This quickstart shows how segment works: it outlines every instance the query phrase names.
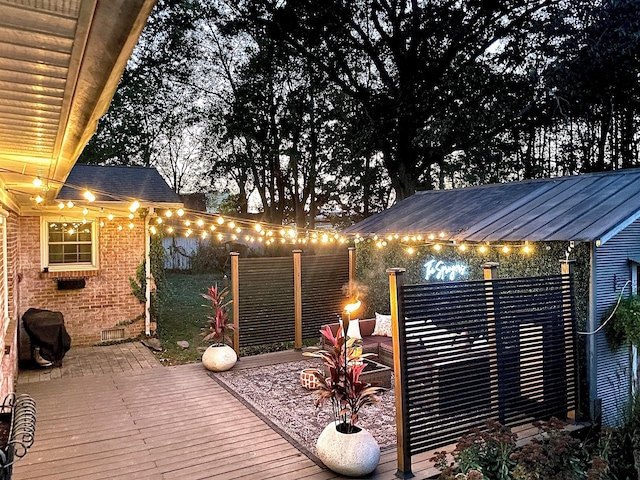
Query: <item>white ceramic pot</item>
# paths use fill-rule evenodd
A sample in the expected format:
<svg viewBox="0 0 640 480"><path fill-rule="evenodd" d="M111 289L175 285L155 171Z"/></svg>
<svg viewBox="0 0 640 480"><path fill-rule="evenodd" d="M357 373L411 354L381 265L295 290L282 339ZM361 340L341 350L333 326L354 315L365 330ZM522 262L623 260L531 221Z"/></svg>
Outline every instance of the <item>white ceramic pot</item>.
<svg viewBox="0 0 640 480"><path fill-rule="evenodd" d="M336 428L336 424L332 422L321 433L316 443L317 455L326 466L335 472L346 476L359 477L371 473L376 467L380 458L380 448L377 442L367 430L360 428L358 432L347 434L339 432Z"/></svg>
<svg viewBox="0 0 640 480"><path fill-rule="evenodd" d="M202 359L202 363L207 370L218 372L229 370L234 366L237 360L237 356L234 349L227 345L212 345L207 348L203 354Z"/></svg>

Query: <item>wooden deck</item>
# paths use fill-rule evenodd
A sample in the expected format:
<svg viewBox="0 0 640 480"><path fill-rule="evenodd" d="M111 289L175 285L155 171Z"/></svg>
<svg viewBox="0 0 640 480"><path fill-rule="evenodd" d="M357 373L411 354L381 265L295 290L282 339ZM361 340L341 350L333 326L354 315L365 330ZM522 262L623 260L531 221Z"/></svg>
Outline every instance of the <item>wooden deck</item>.
<svg viewBox="0 0 640 480"><path fill-rule="evenodd" d="M86 376L76 370L76 376L64 376L19 382L18 393L29 393L36 400L38 412L35 444L24 458L16 463L13 479L17 480L126 479L190 480L211 478L222 479L331 479L340 478L304 455L210 377L199 363L181 366L157 368L153 366L113 373L103 373L94 365ZM247 368L300 359L300 352L285 352L244 358L233 368ZM379 465L370 479L394 479L396 470L396 450L384 450ZM413 472L417 478L428 478L437 473L423 454L413 458Z"/></svg>

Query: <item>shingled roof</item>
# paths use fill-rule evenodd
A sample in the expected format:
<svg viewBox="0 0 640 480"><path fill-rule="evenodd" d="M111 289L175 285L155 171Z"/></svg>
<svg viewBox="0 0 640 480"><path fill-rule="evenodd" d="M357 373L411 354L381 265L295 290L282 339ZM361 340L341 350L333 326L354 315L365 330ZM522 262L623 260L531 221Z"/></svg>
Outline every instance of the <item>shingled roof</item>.
<svg viewBox="0 0 640 480"><path fill-rule="evenodd" d="M76 164L71 171L57 197L58 200L82 200L82 195L85 189L91 191L96 197L96 201L130 202L134 199L141 201L153 203L159 203L182 204L181 200L171 189L155 168L120 166L104 166Z"/></svg>
<svg viewBox="0 0 640 480"><path fill-rule="evenodd" d="M518 241L599 241L603 243L621 230L640 217L640 169L626 169L617 171L471 187L462 189L422 191L404 200L387 210L372 216L346 229L345 233L359 233L366 236L388 234L422 234L428 232L443 232L448 240L475 242Z"/></svg>

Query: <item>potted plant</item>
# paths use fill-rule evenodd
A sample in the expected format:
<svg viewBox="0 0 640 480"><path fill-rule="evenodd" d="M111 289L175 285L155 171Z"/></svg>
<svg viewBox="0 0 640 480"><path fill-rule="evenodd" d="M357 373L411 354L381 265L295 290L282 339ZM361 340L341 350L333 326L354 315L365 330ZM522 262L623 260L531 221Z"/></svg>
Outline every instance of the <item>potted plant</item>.
<svg viewBox="0 0 640 480"><path fill-rule="evenodd" d="M208 306L212 311L212 314L207 317L209 326L208 331L204 333L205 336L202 342L213 342L205 351L202 357L202 361L205 368L212 371L224 371L228 370L234 366L237 360L237 356L235 350L225 343L225 340L232 342L227 332L235 330L235 325L229 323L229 315L228 308L232 301L226 301L225 298L229 292L228 288L220 289L217 283L213 286L208 288L208 293L201 296L210 302Z"/></svg>
<svg viewBox="0 0 640 480"><path fill-rule="evenodd" d="M334 422L327 425L319 437L316 446L318 456L327 467L340 474L351 476L361 476L371 473L378 464L380 456L380 446L367 430L356 425L359 417L358 413L362 407L376 403L376 395L384 388L359 381L360 375L365 367L363 359L372 354L363 354L359 339L351 338L346 335L350 320L346 319L335 337L328 325L320 331L330 348L313 352L305 352L306 356L321 358L324 368L318 368L313 372L317 380L317 387L313 390L317 391L316 407L323 407L329 403L334 413Z"/></svg>

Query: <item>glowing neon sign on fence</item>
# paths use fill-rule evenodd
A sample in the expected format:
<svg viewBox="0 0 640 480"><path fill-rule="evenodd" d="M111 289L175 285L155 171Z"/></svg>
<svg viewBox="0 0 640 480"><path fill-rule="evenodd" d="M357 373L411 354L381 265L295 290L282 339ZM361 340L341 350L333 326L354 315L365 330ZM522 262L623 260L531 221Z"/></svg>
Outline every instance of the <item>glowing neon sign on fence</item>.
<svg viewBox="0 0 640 480"><path fill-rule="evenodd" d="M425 262L425 279L428 280L432 279L439 280L448 280L453 281L462 277L466 277L468 274L468 266L460 263L454 263L448 264L440 260L432 259Z"/></svg>

